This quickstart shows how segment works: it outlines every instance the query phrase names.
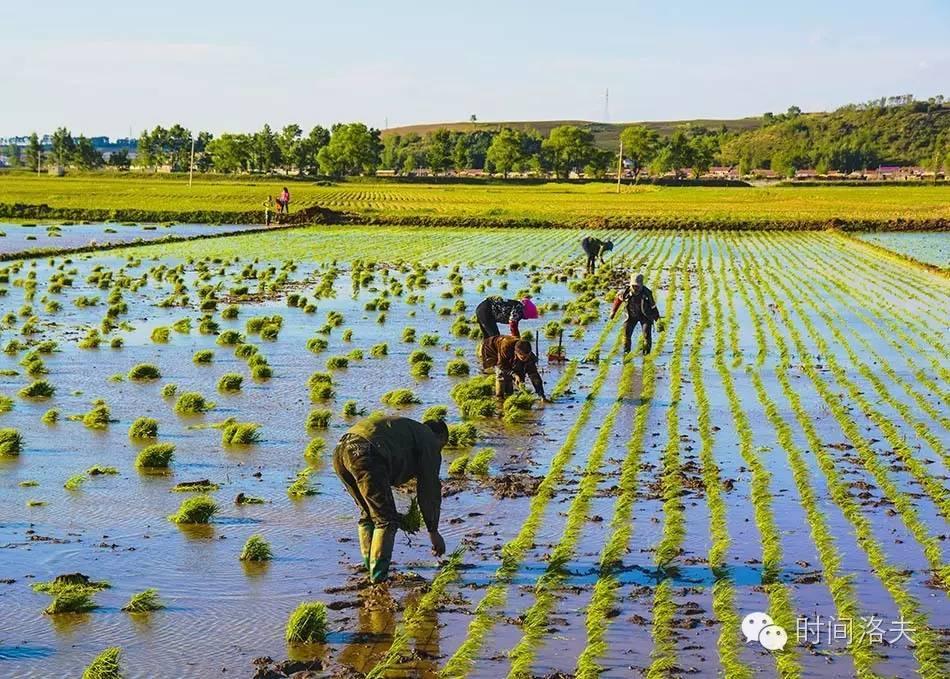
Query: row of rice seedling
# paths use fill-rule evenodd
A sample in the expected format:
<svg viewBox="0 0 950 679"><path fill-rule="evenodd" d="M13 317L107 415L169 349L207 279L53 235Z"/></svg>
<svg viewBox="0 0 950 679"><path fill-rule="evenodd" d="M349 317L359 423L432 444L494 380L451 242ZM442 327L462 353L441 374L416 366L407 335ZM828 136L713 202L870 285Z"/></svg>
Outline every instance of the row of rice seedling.
<svg viewBox="0 0 950 679"><path fill-rule="evenodd" d="M936 576L947 587L946 583L950 583L950 570L944 562L939 537L931 533L919 517L915 500L906 492L901 491L890 477L887 467L871 447L841 396L833 390L817 371L808 369L809 362L805 360L804 367L816 389L829 406L829 410L856 451L863 466L871 474L882 493L891 501L907 527L923 547L924 553ZM842 387L847 388L850 383L843 369L829 352L823 339L817 337L814 328L809 319L803 317L805 312L794 296L790 296L792 308L820 346L834 378ZM798 351L804 356L807 352L800 334L792 324L784 307L780 305L779 310L788 326L789 332ZM789 296L789 290L769 272L764 272L763 285L772 297L778 299L776 291L772 288L771 280ZM851 398L855 398L855 393L850 393Z"/></svg>
<svg viewBox="0 0 950 679"><path fill-rule="evenodd" d="M919 636L915 636L914 653L918 661L920 676L933 677L943 676L944 662L940 652L940 643L930 627L918 601L904 587L903 569L889 562L884 547L874 533L871 520L860 508L850 493L849 485L842 475L819 435L812 418L803 406L801 398L793 386L789 374L792 368L789 350L771 314L762 314L777 345L779 360L776 376L793 414L824 477L831 498L854 527L858 545L867 553L870 565L880 581L896 603L901 616L913 625ZM847 587L839 580L828 580L837 605L849 607ZM768 307L758 276L750 276L749 284L761 308ZM869 661L866 651L852 648L856 667L863 668ZM818 373L810 362L805 362L802 367L814 382ZM819 550L824 549L830 563L834 563L834 556L828 551L829 547L823 540L819 545ZM786 313L781 320L792 329ZM790 334L795 338L797 331ZM851 580L844 576L847 583Z"/></svg>

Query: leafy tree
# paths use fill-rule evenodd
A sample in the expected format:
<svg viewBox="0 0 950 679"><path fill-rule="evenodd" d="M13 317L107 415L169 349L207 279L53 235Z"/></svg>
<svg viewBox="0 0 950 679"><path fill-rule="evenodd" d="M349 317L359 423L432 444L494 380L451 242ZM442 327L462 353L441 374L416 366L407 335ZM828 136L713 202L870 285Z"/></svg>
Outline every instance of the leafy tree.
<svg viewBox="0 0 950 679"><path fill-rule="evenodd" d="M298 124L289 124L283 128L277 138L277 143L282 161L282 168L285 172L289 173L297 168L298 175L302 173L302 168L305 161L304 155L305 147L302 137L302 130Z"/></svg>
<svg viewBox="0 0 950 679"><path fill-rule="evenodd" d="M212 166L216 171L226 173L233 173L250 170L253 141L249 135L225 133L209 142L207 147L212 161Z"/></svg>
<svg viewBox="0 0 950 679"><path fill-rule="evenodd" d="M576 126L566 125L554 128L542 146L549 154L550 163L557 178L567 178L572 171L577 171L587 164L591 157L594 149L593 142L593 134Z"/></svg>
<svg viewBox="0 0 950 679"><path fill-rule="evenodd" d="M690 147L690 167L695 178L698 178L708 172L714 161L719 149L718 141L714 135L707 133L702 133L692 136L689 143Z"/></svg>
<svg viewBox="0 0 950 679"><path fill-rule="evenodd" d="M647 167L655 158L660 146L659 134L644 125L634 125L626 128L622 131L620 136L623 146L624 157L630 160L635 181L643 168Z"/></svg>
<svg viewBox="0 0 950 679"><path fill-rule="evenodd" d="M452 137L450 131L444 128L440 128L428 134L426 139L427 153L427 159L429 168L432 172L437 174L445 171L452 165Z"/></svg>
<svg viewBox="0 0 950 679"><path fill-rule="evenodd" d="M665 172L672 171L678 180L684 176L684 169L693 166L693 150L690 142L690 138L685 129L678 127L673 133L668 141L660 150L651 166L657 174L661 174Z"/></svg>
<svg viewBox="0 0 950 679"><path fill-rule="evenodd" d="M20 146L11 142L4 148L4 154L6 155L8 164L12 167L19 167L22 161L21 150Z"/></svg>
<svg viewBox="0 0 950 679"><path fill-rule="evenodd" d="M364 123L351 123L333 125L329 143L320 150L318 157L321 170L325 174L338 177L361 174L373 174L378 163L380 151L379 130L370 130Z"/></svg>
<svg viewBox="0 0 950 679"><path fill-rule="evenodd" d="M281 164L281 151L277 139L277 135L273 132L268 124L265 124L261 130L254 135L253 140L253 169L260 172L268 173Z"/></svg>
<svg viewBox="0 0 950 679"><path fill-rule="evenodd" d="M64 167L71 163L74 158L75 152L75 142L70 132L64 127L60 127L53 133L51 141L51 148L53 159L58 165Z"/></svg>
<svg viewBox="0 0 950 679"><path fill-rule="evenodd" d="M38 170L42 153L42 146L39 140L38 133L34 132L30 135L25 152L26 166L33 170Z"/></svg>
<svg viewBox="0 0 950 679"><path fill-rule="evenodd" d="M300 172L308 174L318 174L319 168L318 155L321 149L329 143L330 137L330 131L319 125L311 129L307 137L301 140L300 165Z"/></svg>
<svg viewBox="0 0 950 679"><path fill-rule="evenodd" d="M99 151L95 149L91 141L82 134L75 143L74 156L74 161L76 165L82 169L93 169L101 167L104 163L102 155Z"/></svg>
<svg viewBox="0 0 950 679"><path fill-rule="evenodd" d="M509 128L505 128L495 135L487 151L486 160L491 166L495 172L501 172L505 178L520 163L524 160L522 144L522 133Z"/></svg>
<svg viewBox="0 0 950 679"><path fill-rule="evenodd" d="M128 149L121 149L110 154L108 161L108 165L122 171L128 170L131 165Z"/></svg>

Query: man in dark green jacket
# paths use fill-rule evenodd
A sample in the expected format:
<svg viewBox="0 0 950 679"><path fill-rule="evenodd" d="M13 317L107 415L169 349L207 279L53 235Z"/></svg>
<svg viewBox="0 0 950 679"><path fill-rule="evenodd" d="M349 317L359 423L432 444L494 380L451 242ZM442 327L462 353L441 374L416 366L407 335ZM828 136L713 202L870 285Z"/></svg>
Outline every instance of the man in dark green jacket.
<svg viewBox="0 0 950 679"><path fill-rule="evenodd" d="M445 542L438 530L441 502L441 451L448 441L448 429L443 421L418 422L409 418L374 415L358 422L344 434L334 452L333 461L334 469L360 510L358 529L361 555L373 583L385 581L388 575L396 532L400 524L400 516L396 509L391 488L415 480L419 508L430 537L433 553L440 557L445 551Z"/></svg>

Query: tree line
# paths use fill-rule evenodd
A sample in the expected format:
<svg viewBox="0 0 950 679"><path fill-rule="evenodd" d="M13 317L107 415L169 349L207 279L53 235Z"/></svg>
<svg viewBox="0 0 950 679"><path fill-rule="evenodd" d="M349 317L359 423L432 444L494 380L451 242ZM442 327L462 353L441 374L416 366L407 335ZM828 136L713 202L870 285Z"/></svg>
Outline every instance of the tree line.
<svg viewBox="0 0 950 679"><path fill-rule="evenodd" d="M530 173L565 178L577 173L600 178L618 166L618 153L596 145L594 134L584 126L566 125L553 128L546 137L535 130L473 128L469 130L435 129L423 135L413 132L383 135L380 130L358 123L337 124L328 129L318 125L306 132L295 123L274 131L269 125L254 133L196 134L178 124L141 132L133 160L125 149L111 153L107 161L85 136L74 138L66 128L57 129L47 150L34 132L26 147L7 150L13 163L36 168L41 156L48 163L90 170L108 165L124 170L133 165L146 171L168 166L172 171L188 171L193 154L195 171L229 173L273 173L339 177L374 174L378 169L406 175L425 168L431 174L477 170L492 174ZM761 167L789 177L802 168L848 172L876 167L881 163L908 165L918 163L935 170L950 166L950 109L941 97L916 102L910 94L843 107L831 113L806 114L793 105L783 114L765 113L755 129L738 132L687 124L665 137L646 125L631 125L620 131L625 169L636 178L642 173L702 176L714 165L734 167L743 175Z"/></svg>

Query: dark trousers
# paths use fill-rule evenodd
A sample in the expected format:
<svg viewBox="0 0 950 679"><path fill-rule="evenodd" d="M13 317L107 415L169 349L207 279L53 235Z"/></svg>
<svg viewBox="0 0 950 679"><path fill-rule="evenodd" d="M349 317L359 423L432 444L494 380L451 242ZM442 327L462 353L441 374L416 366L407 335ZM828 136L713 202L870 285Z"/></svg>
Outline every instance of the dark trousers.
<svg viewBox="0 0 950 679"><path fill-rule="evenodd" d="M624 331L624 353L631 351L631 343L632 335L638 324L642 324L643 328L644 346L643 354L648 354L652 349L652 328L653 322L647 319L633 318L628 317L625 322Z"/></svg>
<svg viewBox="0 0 950 679"><path fill-rule="evenodd" d="M587 265L586 269L587 273L591 274L595 273L597 257L598 256L588 253L587 258Z"/></svg>
<svg viewBox="0 0 950 679"><path fill-rule="evenodd" d="M345 434L336 448L333 457L333 467L344 486L356 503L360 510L359 525L379 529L396 528L400 524L388 476L388 471L384 460L366 439L352 434Z"/></svg>
<svg viewBox="0 0 950 679"><path fill-rule="evenodd" d="M484 337L498 336L501 334L496 321L493 316L491 309L491 304L487 299L476 306L476 318L481 329Z"/></svg>

